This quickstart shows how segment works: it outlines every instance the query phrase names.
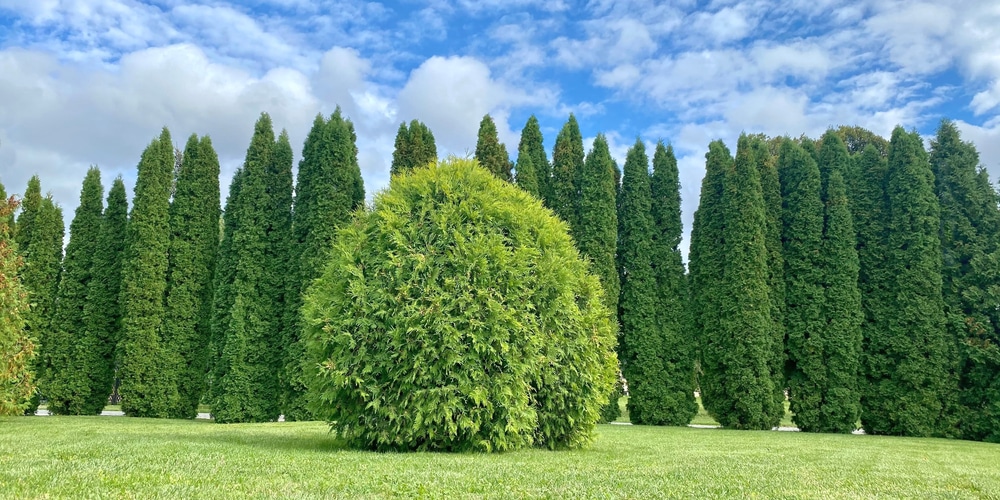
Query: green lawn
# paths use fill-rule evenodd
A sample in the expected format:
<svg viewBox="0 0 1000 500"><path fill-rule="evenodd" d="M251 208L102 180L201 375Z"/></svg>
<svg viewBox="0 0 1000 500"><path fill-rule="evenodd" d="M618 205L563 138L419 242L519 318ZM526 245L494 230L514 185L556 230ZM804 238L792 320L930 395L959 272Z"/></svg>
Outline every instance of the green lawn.
<svg viewBox="0 0 1000 500"><path fill-rule="evenodd" d="M609 425L599 426L597 441L587 449L565 452L530 450L497 455L461 454L390 454L351 451L340 448L323 423L289 423L222 425L206 421L149 420L118 417L0 417L0 498L66 497L201 498L281 497L348 498L413 497L450 498L475 497L509 498L528 497L570 498L763 497L804 498L942 497L949 498L1000 497L1000 445L971 442L845 435L813 435L802 433Z"/></svg>
<svg viewBox="0 0 1000 500"><path fill-rule="evenodd" d="M701 425L717 426L721 425L710 416L702 405L700 396L696 400L699 410L690 423L694 425ZM628 396L623 396L619 401L619 407L621 411L621 415L615 422L629 422L629 417L627 407ZM794 427L795 425L792 419L792 415L789 410L789 403L785 400L785 414L779 425L782 427Z"/></svg>

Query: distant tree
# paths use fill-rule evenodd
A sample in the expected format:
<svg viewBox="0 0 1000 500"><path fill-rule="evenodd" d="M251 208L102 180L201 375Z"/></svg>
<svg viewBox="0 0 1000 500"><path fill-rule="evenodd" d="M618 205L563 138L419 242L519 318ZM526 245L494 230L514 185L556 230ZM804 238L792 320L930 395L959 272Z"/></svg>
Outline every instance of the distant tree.
<svg viewBox="0 0 1000 500"><path fill-rule="evenodd" d="M873 146L879 155L887 158L889 149L889 141L882 137L866 129L856 126L841 126L834 132L845 144L850 154L858 154L863 152L869 145Z"/></svg>
<svg viewBox="0 0 1000 500"><path fill-rule="evenodd" d="M83 315L85 320L84 337L79 342L90 347L82 363L89 368L83 369L89 375L85 414L97 414L104 408L112 391L115 375L116 347L120 339L122 312L121 302L122 270L125 247L128 210L126 189L122 178L118 176L113 183L109 193L94 251L94 259Z"/></svg>
<svg viewBox="0 0 1000 500"><path fill-rule="evenodd" d="M537 198L540 197L540 191L538 175L535 168L531 155L525 150L519 150L515 169L516 171L516 182L519 187Z"/></svg>
<svg viewBox="0 0 1000 500"><path fill-rule="evenodd" d="M0 276L4 277L0 281L0 416L13 416L23 414L30 405L30 401L35 391L35 381L31 368L35 352L35 343L25 328L25 316L29 308L28 293L21 283L19 276L23 262L17 248L17 243L13 237L12 216L18 205L16 198L8 198L0 184Z"/></svg>
<svg viewBox="0 0 1000 500"><path fill-rule="evenodd" d="M79 205L70 226L70 237L63 263L63 273L59 284L53 323L46 347L51 366L44 384L41 388L48 398L48 408L51 413L58 414L78 415L90 413L87 402L90 397L89 370L93 368L87 363L91 358L92 351L97 348L85 333L86 319L84 315L89 287L93 274L93 263L98 250L97 246L103 211L103 189L98 168L92 167L88 171L83 182Z"/></svg>
<svg viewBox="0 0 1000 500"><path fill-rule="evenodd" d="M165 314L164 299L167 281L168 256L170 243L169 207L175 162L174 149L169 131L165 127L160 136L152 141L143 153L139 164L132 209L126 229L126 247L122 265L122 327L119 347L122 409L129 416L167 418L177 399L175 367L170 364L172 357L163 335Z"/></svg>
<svg viewBox="0 0 1000 500"><path fill-rule="evenodd" d="M535 179L532 180L526 169L525 177L523 181L520 176L520 166L519 169L518 184L525 190L544 200L550 200L549 188L550 188L551 167L544 148L542 135L537 118L533 114L527 121L522 131L518 149L518 162L520 163L523 155L526 161L530 157L531 168L534 172ZM537 190L533 192L531 186L533 180L537 186Z"/></svg>
<svg viewBox="0 0 1000 500"><path fill-rule="evenodd" d="M480 123L475 154L475 158L482 166L496 175L501 179L509 182L513 180L510 169L510 161L505 145L499 141L497 129L491 116L487 114L483 118Z"/></svg>
<svg viewBox="0 0 1000 500"><path fill-rule="evenodd" d="M689 323L688 294L685 277L685 271L679 247L682 235L680 184L677 163L672 147L658 141L653 158L653 173L651 179L651 208L653 223L651 258L656 285L656 324L661 339L664 373L662 393L663 423L670 425L687 425L697 412L697 404L693 395L694 387L693 338L688 330Z"/></svg>
<svg viewBox="0 0 1000 500"><path fill-rule="evenodd" d="M206 388L206 374L211 323L212 281L219 239L220 195L219 181L220 165L210 139L192 134L186 144L176 182L176 189L170 209L170 244L166 298L166 313L164 325L164 338L176 370L178 399L168 413L175 418L194 418L197 414L197 407Z"/></svg>
<svg viewBox="0 0 1000 500"><path fill-rule="evenodd" d="M568 120L561 130L556 140L552 158L553 170L546 205L550 208L561 218L569 224L571 236L577 238L580 225L579 206L581 177L584 165L584 152L582 138L576 118L571 114Z"/></svg>
<svg viewBox="0 0 1000 500"><path fill-rule="evenodd" d="M36 174L30 178L22 199L20 205L21 211L17 218L14 235L17 243L22 253L26 253L31 242L34 229L33 221L37 216L40 209L42 198L40 180Z"/></svg>
<svg viewBox="0 0 1000 500"><path fill-rule="evenodd" d="M392 163L390 171L392 175L410 170L416 167L424 166L437 160L437 151L434 136L426 125L414 119L408 126L405 122L401 123L396 137Z"/></svg>

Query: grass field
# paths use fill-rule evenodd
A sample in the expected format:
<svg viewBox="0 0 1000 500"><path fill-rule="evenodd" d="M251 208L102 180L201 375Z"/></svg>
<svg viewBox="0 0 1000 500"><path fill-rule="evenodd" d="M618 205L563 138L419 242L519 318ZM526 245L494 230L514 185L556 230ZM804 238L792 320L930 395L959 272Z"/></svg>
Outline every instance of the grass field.
<svg viewBox="0 0 1000 500"><path fill-rule="evenodd" d="M463 454L383 454L342 449L323 423L289 423L222 425L206 421L151 420L116 417L16 417L0 419L0 496L7 498L81 497L182 498L337 497L360 498L403 497L454 498L479 497L502 498L538 497L565 498L760 497L805 498L953 498L1000 497L1000 446L974 442L844 435L817 435L784 432L599 425L597 441L587 449L565 452L531 450L495 455Z"/></svg>

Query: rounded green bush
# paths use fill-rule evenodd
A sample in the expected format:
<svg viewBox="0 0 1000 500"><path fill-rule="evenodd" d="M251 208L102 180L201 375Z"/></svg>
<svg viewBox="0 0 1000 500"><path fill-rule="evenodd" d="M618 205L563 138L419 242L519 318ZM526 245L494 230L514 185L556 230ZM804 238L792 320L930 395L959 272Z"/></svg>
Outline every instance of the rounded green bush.
<svg viewBox="0 0 1000 500"><path fill-rule="evenodd" d="M471 160L451 159L392 178L390 188L376 196L373 208L357 212L351 224L340 231L324 273L306 293L304 308L312 409L352 446L378 450L462 450L503 451L534 445L555 448L577 447L588 442L614 382L617 363L611 319L598 279L590 273L568 235L567 226L530 195L498 179Z"/></svg>

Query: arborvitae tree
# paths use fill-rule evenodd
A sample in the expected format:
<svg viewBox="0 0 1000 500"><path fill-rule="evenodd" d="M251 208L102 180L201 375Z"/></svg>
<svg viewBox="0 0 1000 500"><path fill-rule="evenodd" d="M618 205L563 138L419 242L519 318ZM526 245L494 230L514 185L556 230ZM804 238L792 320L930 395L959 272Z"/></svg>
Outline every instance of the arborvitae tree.
<svg viewBox="0 0 1000 500"><path fill-rule="evenodd" d="M689 325L687 302L688 295L682 258L679 247L682 235L680 183L677 162L672 148L658 141L653 158L653 174L651 180L651 207L653 222L651 258L656 284L656 322L660 337L664 369L662 396L664 423L670 425L686 425L697 413L698 408L693 393L693 358L692 339L687 330Z"/></svg>
<svg viewBox="0 0 1000 500"><path fill-rule="evenodd" d="M25 328L25 316L29 309L28 292L21 283L19 275L23 261L19 254L17 244L13 237L12 216L18 205L16 198L8 198L0 184L0 276L4 277L0 281L0 416L13 416L23 414L28 407L36 388L31 366L35 353L35 344Z"/></svg>
<svg viewBox="0 0 1000 500"><path fill-rule="evenodd" d="M235 300L234 281L236 276L238 260L238 249L234 244L234 237L239 224L239 205L241 201L241 189L245 175L242 166L236 170L232 179L223 212L222 235L218 251L215 273L213 277L213 294L211 336L209 347L209 368L208 377L209 387L207 401L214 401L222 395L221 377L225 374L228 365L224 362L223 355L225 344L225 335L231 322L231 313Z"/></svg>
<svg viewBox="0 0 1000 500"><path fill-rule="evenodd" d="M351 121L342 116L339 107L327 122L318 116L305 143L297 177L293 220L290 275L288 313L284 344L287 350L282 385L282 410L286 420L305 420L312 417L307 408L305 378L303 371L304 349L300 342L303 325L300 315L302 295L313 281L320 276L338 229L349 221L351 213L364 203L364 190L354 188L360 176L355 138Z"/></svg>
<svg viewBox="0 0 1000 500"><path fill-rule="evenodd" d="M740 139L735 162L727 169L723 183L722 213L725 220L722 281L714 288L719 317L716 328L706 332L716 338L704 348L704 382L702 386L705 405L711 415L724 426L741 429L769 429L779 422L780 411L776 407L773 366L774 355L773 324L770 313L768 277L768 258L765 240L767 212L750 139L744 135Z"/></svg>
<svg viewBox="0 0 1000 500"><path fill-rule="evenodd" d="M87 403L90 397L89 366L86 362L95 346L85 332L86 326L84 312L96 254L103 209L103 188L100 177L100 172L95 166L88 170L83 183L79 205L70 226L70 237L63 264L63 273L59 284L54 321L45 347L51 366L41 390L49 399L48 408L51 413L77 415L90 413Z"/></svg>
<svg viewBox="0 0 1000 500"><path fill-rule="evenodd" d="M854 430L861 413L859 383L862 337L861 330L862 314L858 278L859 268L855 232L848 203L844 174L849 169L850 161L846 147L835 133L828 132L823 136L820 151L820 167L824 208L824 229L822 250L825 296L823 315L825 326L823 349L826 367L826 388L817 431L847 433Z"/></svg>
<svg viewBox="0 0 1000 500"><path fill-rule="evenodd" d="M94 250L95 254L83 315L85 321L84 336L79 342L92 348L86 353L81 353L83 370L88 376L87 403L83 413L96 414L103 409L112 391L115 375L116 347L120 339L122 311L121 303L122 263L124 257L128 211L127 192L122 178L118 176L113 183L107 198L107 204Z"/></svg>
<svg viewBox="0 0 1000 500"><path fill-rule="evenodd" d="M517 182L523 189L546 201L550 199L549 189L550 185L551 169L543 143L543 137L536 117L531 115L522 130L518 150L518 162L520 163L521 157L530 158L531 167L534 171L538 191L532 192L530 187L531 181L527 174L523 183L520 174L520 168Z"/></svg>
<svg viewBox="0 0 1000 500"><path fill-rule="evenodd" d="M206 372L211 321L212 281L219 238L220 194L219 181L220 165L210 139L191 134L183 151L183 161L177 176L175 193L170 208L170 243L166 298L166 314L164 322L164 338L175 369L178 398L169 411L170 416L176 418L194 418L197 414L197 408L206 387Z"/></svg>
<svg viewBox="0 0 1000 500"><path fill-rule="evenodd" d="M785 390L786 385L784 371L786 359L785 350L785 291L784 262L782 254L782 211L781 188L775 155L771 154L768 143L762 135L749 136L750 147L759 174L761 187L766 210L765 243L768 258L768 294L770 305L772 353L771 368L774 380L774 390L772 394L775 401L773 408L776 413L773 418L780 420L784 415Z"/></svg>
<svg viewBox="0 0 1000 500"><path fill-rule="evenodd" d="M948 415L950 401L957 389L954 370L954 345L946 340L941 270L940 213L930 166L919 135L896 127L890 142L886 194L888 208L884 281L878 284L886 291L875 299L883 301L877 309L885 314L879 328L868 331L865 361L867 383L862 395L864 427L867 433L918 436L946 436L954 433L954 423Z"/></svg>
<svg viewBox="0 0 1000 500"><path fill-rule="evenodd" d="M170 240L169 207L175 162L174 149L169 132L165 127L160 136L146 148L139 163L132 209L126 231L126 247L122 265L122 279L121 302L123 311L121 337L119 347L122 408L127 416L167 418L177 399L175 366L168 366L172 357L162 336L165 316L164 298L167 280L168 255Z"/></svg>
<svg viewBox="0 0 1000 500"><path fill-rule="evenodd" d="M688 282L690 300L689 305L691 328L695 341L696 376L700 374L698 386L703 400L711 398L706 393L712 390L709 386L716 383L723 367L718 365L708 366L721 360L705 354L717 352L719 320L720 294L719 288L724 270L724 235L725 221L723 212L724 176L733 160L728 149L721 140L711 142L706 158L706 172L702 182L698 208L694 215L690 245Z"/></svg>
<svg viewBox="0 0 1000 500"><path fill-rule="evenodd" d="M34 360L33 370L40 389L44 385L52 359L46 346L53 334L54 324L54 314L63 254L63 241L65 228L61 207L56 206L50 194L40 200L31 218L22 224L19 219L18 227L27 231L31 236L22 252L24 258L21 279L29 294L30 309L26 317L26 328L28 335L34 339L37 349L37 356ZM40 401L37 392L26 412L33 415Z"/></svg>
<svg viewBox="0 0 1000 500"><path fill-rule="evenodd" d="M824 404L827 386L827 359L824 350L826 325L824 319L824 261L822 253L824 218L824 210L821 198L821 178L819 168L808 152L792 141L784 141L781 146L778 164L783 205L782 230L786 309L785 324L788 357L787 372L791 408L796 426L805 431L812 432L820 430L822 408Z"/></svg>
<svg viewBox="0 0 1000 500"><path fill-rule="evenodd" d="M962 438L1000 442L1000 379L996 375L1000 370L1000 314L995 306L999 301L1000 261L997 257L1000 237L1000 213L996 191L992 188L985 170L980 168L978 152L973 144L962 141L957 127L951 121L943 121L931 146L931 165L936 178L935 187L941 210L941 238L943 261L942 275L948 334L959 345L960 365L960 429Z"/></svg>
<svg viewBox="0 0 1000 500"><path fill-rule="evenodd" d="M17 218L14 234L17 245L23 254L27 252L27 247L31 244L34 227L32 223L39 211L42 199L40 180L36 174L30 178L26 189L20 204L21 211Z"/></svg>
<svg viewBox="0 0 1000 500"><path fill-rule="evenodd" d="M284 197L284 184L279 188L278 180L285 177L283 163L275 163L275 150L285 148L276 145L270 117L264 112L256 123L254 133L242 168L235 176L227 202L224 238L221 244L217 274L213 339L219 356L213 368L212 415L219 423L266 421L276 420L279 415L279 398L277 392L278 369L275 365L282 354L276 351L278 333L283 322L280 314L275 313L275 269L274 246L278 240L278 198Z"/></svg>
<svg viewBox="0 0 1000 500"><path fill-rule="evenodd" d="M505 145L499 141L497 129L491 116L487 114L482 118L479 128L475 156L476 160L485 168L501 179L510 182L512 178L509 157Z"/></svg>
<svg viewBox="0 0 1000 500"><path fill-rule="evenodd" d="M437 152L433 134L425 124L414 119L410 123L408 128L405 122L401 123L395 140L395 147L390 171L392 175L407 171L413 168L423 166L437 160Z"/></svg>
<svg viewBox="0 0 1000 500"><path fill-rule="evenodd" d="M516 182L519 187L537 198L541 196L538 175L531 156L525 149L519 150L516 166Z"/></svg>
<svg viewBox="0 0 1000 500"><path fill-rule="evenodd" d="M584 152L582 138L576 118L571 114L567 122L563 127L557 137L553 153L553 172L550 182L549 195L546 205L550 208L561 218L569 224L571 236L577 238L580 225L579 206L581 176L584 162Z"/></svg>

